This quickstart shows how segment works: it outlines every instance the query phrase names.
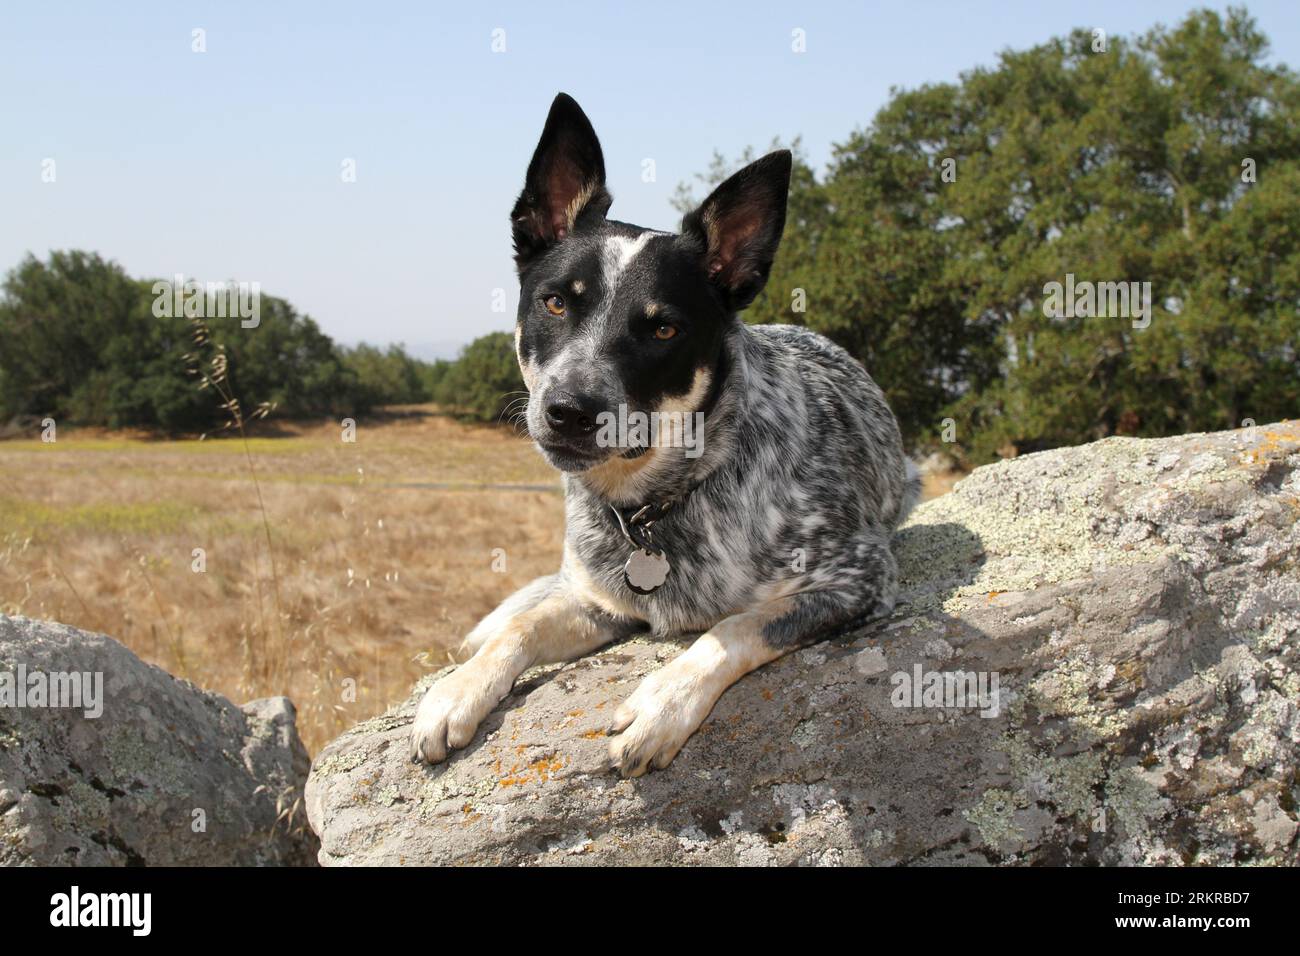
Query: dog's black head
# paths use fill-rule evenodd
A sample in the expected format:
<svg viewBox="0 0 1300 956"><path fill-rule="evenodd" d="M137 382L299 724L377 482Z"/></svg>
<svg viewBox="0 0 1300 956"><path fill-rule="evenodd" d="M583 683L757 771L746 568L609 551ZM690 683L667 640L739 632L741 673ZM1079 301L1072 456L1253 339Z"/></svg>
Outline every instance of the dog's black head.
<svg viewBox="0 0 1300 956"><path fill-rule="evenodd" d="M683 220L681 235L660 233L605 218L613 199L606 188L602 150L590 123L573 98L561 93L554 101L512 214L515 254L521 285L517 330L517 357L529 390L528 429L550 462L561 470L585 472L614 457L637 454L602 441L601 421L624 407L629 412L694 412L705 406L716 383L723 337L738 311L750 303L765 283L783 230L791 164L789 151L771 153L734 174Z"/></svg>

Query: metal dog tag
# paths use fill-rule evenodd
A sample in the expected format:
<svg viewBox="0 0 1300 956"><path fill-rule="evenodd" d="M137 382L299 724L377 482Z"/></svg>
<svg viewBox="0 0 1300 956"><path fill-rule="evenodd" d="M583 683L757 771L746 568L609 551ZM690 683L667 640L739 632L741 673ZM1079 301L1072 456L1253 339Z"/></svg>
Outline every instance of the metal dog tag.
<svg viewBox="0 0 1300 956"><path fill-rule="evenodd" d="M624 568L625 581L630 589L641 594L649 594L662 585L671 569L670 563L662 553L657 554L638 548L630 554Z"/></svg>

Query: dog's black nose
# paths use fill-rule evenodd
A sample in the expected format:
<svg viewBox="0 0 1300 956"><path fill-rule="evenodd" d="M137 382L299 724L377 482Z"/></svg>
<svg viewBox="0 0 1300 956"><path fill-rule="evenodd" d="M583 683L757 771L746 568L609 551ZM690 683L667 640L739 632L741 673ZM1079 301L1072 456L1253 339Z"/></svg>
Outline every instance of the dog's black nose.
<svg viewBox="0 0 1300 956"><path fill-rule="evenodd" d="M595 431L600 405L585 396L576 396L566 392L557 392L552 394L544 412L548 424L556 433L572 438L583 437Z"/></svg>

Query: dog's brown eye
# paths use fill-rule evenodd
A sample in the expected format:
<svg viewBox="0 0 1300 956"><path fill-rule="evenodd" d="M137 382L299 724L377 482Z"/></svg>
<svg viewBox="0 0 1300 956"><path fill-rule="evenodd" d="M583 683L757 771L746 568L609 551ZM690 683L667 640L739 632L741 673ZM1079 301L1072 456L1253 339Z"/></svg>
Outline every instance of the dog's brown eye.
<svg viewBox="0 0 1300 956"><path fill-rule="evenodd" d="M552 294L546 297L544 303L547 309L552 315L561 316L565 314L565 304L564 300L561 296Z"/></svg>
<svg viewBox="0 0 1300 956"><path fill-rule="evenodd" d="M677 334L677 330L675 326L667 324L663 324L656 328L654 334L657 339L666 341L672 338Z"/></svg>

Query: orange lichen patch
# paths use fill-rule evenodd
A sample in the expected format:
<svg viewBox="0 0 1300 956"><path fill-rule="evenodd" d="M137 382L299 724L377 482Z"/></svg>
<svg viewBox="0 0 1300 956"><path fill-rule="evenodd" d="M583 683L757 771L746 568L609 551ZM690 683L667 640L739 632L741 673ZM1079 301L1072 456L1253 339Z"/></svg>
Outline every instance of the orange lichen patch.
<svg viewBox="0 0 1300 956"><path fill-rule="evenodd" d="M551 759L542 758L530 765L530 769L536 771L540 780L544 782L550 778L550 776L558 772L565 765L565 761L563 757L558 755Z"/></svg>
<svg viewBox="0 0 1300 956"><path fill-rule="evenodd" d="M1004 591L995 590L988 592L986 599L987 603L992 604L995 599L1006 592Z"/></svg>
<svg viewBox="0 0 1300 956"><path fill-rule="evenodd" d="M1270 430L1264 433L1253 447L1239 453L1239 459L1242 464L1261 464L1274 461L1296 452L1300 447L1300 431L1281 432Z"/></svg>
<svg viewBox="0 0 1300 956"><path fill-rule="evenodd" d="M772 700L774 696L772 690L765 688L761 691L761 695L763 699L768 701Z"/></svg>
<svg viewBox="0 0 1300 956"><path fill-rule="evenodd" d="M582 737L586 739L598 739L605 736L605 732L598 729L586 732L582 734Z"/></svg>
<svg viewBox="0 0 1300 956"><path fill-rule="evenodd" d="M565 716L556 723L553 730L560 731L566 728L576 720L582 717L585 712L579 709L567 712Z"/></svg>
<svg viewBox="0 0 1300 956"><path fill-rule="evenodd" d="M546 782L561 769L565 766L566 762L564 756L556 755L550 758L544 757L532 763L522 772L517 772L517 765L511 768L510 775L499 781L499 786L504 787L526 784L535 780L539 782Z"/></svg>

